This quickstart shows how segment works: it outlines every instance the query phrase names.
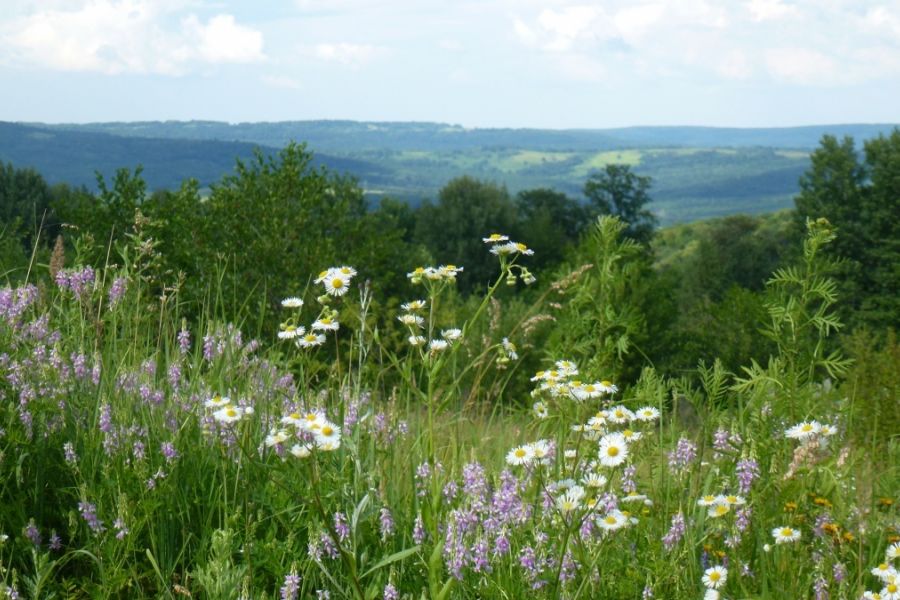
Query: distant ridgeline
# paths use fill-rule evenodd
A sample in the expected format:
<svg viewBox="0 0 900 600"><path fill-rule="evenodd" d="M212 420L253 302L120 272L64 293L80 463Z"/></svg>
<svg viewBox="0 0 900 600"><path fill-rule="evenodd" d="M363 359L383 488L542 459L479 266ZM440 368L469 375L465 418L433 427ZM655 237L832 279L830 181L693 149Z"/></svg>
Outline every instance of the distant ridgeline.
<svg viewBox="0 0 900 600"><path fill-rule="evenodd" d="M233 170L236 159L249 159L257 147L268 155L292 141L305 142L316 154L316 164L356 177L372 202L388 196L414 203L433 198L448 181L463 174L503 184L512 192L534 188L552 188L578 198L588 175L610 163L628 164L638 174L652 177L651 206L663 224L738 213L762 213L789 207L798 189L798 178L809 167L809 152L817 146L823 134L854 137L859 142L891 131L894 125L844 125L751 129L691 127L639 127L597 130L475 129L439 123L372 123L348 121L304 121L232 124L209 121L45 125L0 123L0 161L35 168L50 182L96 188L95 171L109 178L117 168L142 165L149 189L173 189L192 177L205 188Z"/></svg>

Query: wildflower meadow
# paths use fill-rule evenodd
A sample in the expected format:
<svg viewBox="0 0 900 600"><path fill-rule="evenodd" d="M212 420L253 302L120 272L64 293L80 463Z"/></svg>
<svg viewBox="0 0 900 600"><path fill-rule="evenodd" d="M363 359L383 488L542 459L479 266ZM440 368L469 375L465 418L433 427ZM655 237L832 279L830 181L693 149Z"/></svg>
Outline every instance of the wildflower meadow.
<svg viewBox="0 0 900 600"><path fill-rule="evenodd" d="M10 598L409 599L493 598L676 599L900 599L900 441L866 434L873 421L867 396L844 381L853 363L826 342L842 326L833 309L837 293L821 252L836 236L827 220L810 221L799 261L771 274L766 319L758 324L776 349L767 361L729 373L719 361L701 363L692 377L664 377L649 364L626 386L607 371L624 349L615 343L617 289L624 225L614 217L601 217L594 226L600 249L593 268L600 293L580 300L604 320L603 339L585 339L554 356L529 343L528 332L550 303L575 312L580 273L564 274L510 323L498 316L498 295L556 276L529 269L530 247L499 232L484 231L483 252L495 259L494 273L472 302L460 303L455 286L469 275L465 265L396 265L416 292L397 306L378 301L363 264L323 264L319 273L297 273L298 291L265 316L272 328L221 319L216 289L209 290L199 318L186 317L177 284L154 277L152 244L138 236L110 249L104 264L83 264L79 255L35 265L23 283L0 290L0 594Z"/></svg>

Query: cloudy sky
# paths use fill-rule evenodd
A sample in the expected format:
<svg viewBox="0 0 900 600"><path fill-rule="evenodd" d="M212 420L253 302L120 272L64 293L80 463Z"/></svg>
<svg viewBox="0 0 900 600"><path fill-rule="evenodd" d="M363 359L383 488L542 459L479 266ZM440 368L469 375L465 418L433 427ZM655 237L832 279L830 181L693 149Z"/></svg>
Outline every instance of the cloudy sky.
<svg viewBox="0 0 900 600"><path fill-rule="evenodd" d="M450 122L467 126L604 127L649 124L695 124L729 126L775 126L848 122L900 122L900 0L449 0L0 0L0 120L66 122L109 120L206 119L237 121L305 119L409 120Z"/></svg>

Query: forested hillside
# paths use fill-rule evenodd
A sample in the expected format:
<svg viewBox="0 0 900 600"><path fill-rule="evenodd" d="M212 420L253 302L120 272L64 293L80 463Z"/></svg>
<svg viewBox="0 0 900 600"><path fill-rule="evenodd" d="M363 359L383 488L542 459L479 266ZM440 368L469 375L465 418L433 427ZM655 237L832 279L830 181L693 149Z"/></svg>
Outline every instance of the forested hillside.
<svg viewBox="0 0 900 600"><path fill-rule="evenodd" d="M790 207L800 175L809 166L808 155L823 133L850 134L864 140L891 129L885 125L845 125L776 129L730 129L679 127L645 127L605 130L470 129L434 123L375 123L331 121L230 124L205 121L182 122L100 123L81 125L26 125L0 124L0 160L37 168L49 181L94 187L94 169L110 177L116 168L141 166L150 190L175 189L187 178L196 178L203 189L231 168L235 157L249 158L255 144L269 153L293 141L307 143L317 163L358 178L370 204L388 196L414 205L437 196L440 189L453 178L468 175L504 186L512 193L534 188L551 188L577 198L587 176L611 164L628 164L638 173L655 180L651 208L663 224L741 213L763 213Z"/></svg>

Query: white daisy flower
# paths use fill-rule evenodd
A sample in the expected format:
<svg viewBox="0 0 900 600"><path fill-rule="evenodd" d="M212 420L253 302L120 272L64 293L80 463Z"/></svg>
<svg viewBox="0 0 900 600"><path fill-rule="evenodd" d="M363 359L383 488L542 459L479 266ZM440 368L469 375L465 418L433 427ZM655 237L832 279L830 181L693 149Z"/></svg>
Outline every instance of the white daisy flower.
<svg viewBox="0 0 900 600"><path fill-rule="evenodd" d="M557 368L561 373L564 376L570 377L578 374L578 369L576 363L570 360L562 359L564 360L557 360L555 364Z"/></svg>
<svg viewBox="0 0 900 600"><path fill-rule="evenodd" d="M301 326L299 327L292 325L284 325L277 335L280 340L287 340L296 338L305 335L305 328Z"/></svg>
<svg viewBox="0 0 900 600"><path fill-rule="evenodd" d="M298 297L289 297L282 300L281 303L282 307L289 308L301 308L304 304L303 300Z"/></svg>
<svg viewBox="0 0 900 600"><path fill-rule="evenodd" d="M551 447L548 441L541 439L530 444L529 446L536 460L544 464L548 463L550 460L550 451Z"/></svg>
<svg viewBox="0 0 900 600"><path fill-rule="evenodd" d="M510 465L517 466L522 465L526 465L532 461L534 457L534 453L530 445L522 445L514 448L510 450L506 457L506 462Z"/></svg>
<svg viewBox="0 0 900 600"><path fill-rule="evenodd" d="M412 335L408 337L408 342L413 346L420 346L425 344L426 340L423 336L417 335Z"/></svg>
<svg viewBox="0 0 900 600"><path fill-rule="evenodd" d="M801 534L799 530L787 526L774 528L772 534L775 540L776 544L781 544L794 542L800 540Z"/></svg>
<svg viewBox="0 0 900 600"><path fill-rule="evenodd" d="M345 277L351 279L357 275L356 269L350 266L342 266L335 269L335 271L339 273Z"/></svg>
<svg viewBox="0 0 900 600"><path fill-rule="evenodd" d="M659 410L654 407L647 406L641 408L636 411L636 418L641 421L648 422L653 421L659 418L660 414Z"/></svg>
<svg viewBox="0 0 900 600"><path fill-rule="evenodd" d="M318 346L324 344L327 338L323 334L307 333L295 341L296 345L301 348L308 348Z"/></svg>
<svg viewBox="0 0 900 600"><path fill-rule="evenodd" d="M401 309L408 312L416 312L422 310L426 307L426 300L414 300L409 302L408 302L401 305Z"/></svg>
<svg viewBox="0 0 900 600"><path fill-rule="evenodd" d="M568 490L556 500L556 505L562 514L567 514L579 508L581 504L581 496L571 490Z"/></svg>
<svg viewBox="0 0 900 600"><path fill-rule="evenodd" d="M303 420L301 414L297 412L293 412L288 415L284 416L280 421L282 425L291 425L295 427L299 427L303 425Z"/></svg>
<svg viewBox="0 0 900 600"><path fill-rule="evenodd" d="M322 447L327 442L335 442L340 443L341 435L341 428L327 420L322 423L320 427L313 432L317 446Z"/></svg>
<svg viewBox="0 0 900 600"><path fill-rule="evenodd" d="M719 497L715 495L706 495L702 497L697 501L698 506L707 507L711 506L717 503Z"/></svg>
<svg viewBox="0 0 900 600"><path fill-rule="evenodd" d="M599 383L599 385L603 392L609 394L616 393L618 390L617 386L607 380L604 380Z"/></svg>
<svg viewBox="0 0 900 600"><path fill-rule="evenodd" d="M604 475L594 472L583 474L581 481L586 487L598 489L604 487L608 481Z"/></svg>
<svg viewBox="0 0 900 600"><path fill-rule="evenodd" d="M720 518L731 512L731 507L727 503L721 502L719 498L717 497L716 501L708 507L707 515L711 518Z"/></svg>
<svg viewBox="0 0 900 600"><path fill-rule="evenodd" d="M598 526L607 531L612 531L620 529L626 526L629 522L628 518L625 514L618 510L614 510L609 512L605 515L596 519L596 522Z"/></svg>
<svg viewBox="0 0 900 600"><path fill-rule="evenodd" d="M300 427L304 430L310 432L315 432L328 422L324 414L320 411L309 411L304 414L300 422Z"/></svg>
<svg viewBox="0 0 900 600"><path fill-rule="evenodd" d="M637 441L641 439L643 435L641 432L635 431L630 429L626 429L621 432L628 443L632 443Z"/></svg>
<svg viewBox="0 0 900 600"><path fill-rule="evenodd" d="M337 297L345 295L349 290L350 278L339 272L331 272L328 276L322 283L325 288L325 292L329 295Z"/></svg>
<svg viewBox="0 0 900 600"><path fill-rule="evenodd" d="M545 419L548 417L549 413L547 406L544 402L538 401L533 404L532 409L535 415L539 419Z"/></svg>
<svg viewBox="0 0 900 600"><path fill-rule="evenodd" d="M720 600L720 594L717 590L713 589L706 589L703 600Z"/></svg>
<svg viewBox="0 0 900 600"><path fill-rule="evenodd" d="M706 569L702 578L702 582L706 588L716 590L724 586L727 580L728 572L726 568L722 566L716 566Z"/></svg>
<svg viewBox="0 0 900 600"><path fill-rule="evenodd" d="M900 559L900 542L895 542L889 546L886 550L886 560L890 561L891 560Z"/></svg>
<svg viewBox="0 0 900 600"><path fill-rule="evenodd" d="M737 495L726 495L722 496L722 500L726 503L731 506L741 506L746 505L746 500L743 496Z"/></svg>
<svg viewBox="0 0 900 600"><path fill-rule="evenodd" d="M265 446L270 447L281 444L290 439L288 432L283 430L278 430L272 432L266 436L265 441Z"/></svg>
<svg viewBox="0 0 900 600"><path fill-rule="evenodd" d="M621 405L609 409L609 414L608 419L612 422L618 424L623 424L635 419L634 413L627 408Z"/></svg>
<svg viewBox="0 0 900 600"><path fill-rule="evenodd" d="M335 319L328 317L324 317L326 318L319 319L314 322L310 328L314 331L338 331L340 326L339 322Z"/></svg>
<svg viewBox="0 0 900 600"><path fill-rule="evenodd" d="M241 420L242 416L245 414L245 410L240 407L237 407L232 405L228 405L213 413L214 419L222 423L228 424L232 424Z"/></svg>
<svg viewBox="0 0 900 600"><path fill-rule="evenodd" d="M599 457L602 465L608 467L614 467L623 463L626 459L628 455L628 447L624 436L618 433L612 433L604 436L599 443Z"/></svg>
<svg viewBox="0 0 900 600"><path fill-rule="evenodd" d="M449 328L451 329L442 330L441 333L444 339L451 342L459 340L462 336L462 332L461 329L455 328Z"/></svg>
<svg viewBox="0 0 900 600"><path fill-rule="evenodd" d="M482 238L484 243L488 243L490 244L509 241L509 237L505 235L497 233L492 233L488 238Z"/></svg>
<svg viewBox="0 0 900 600"><path fill-rule="evenodd" d="M428 348L430 352L435 353L439 353L447 349L450 343L443 339L434 339L429 342Z"/></svg>
<svg viewBox="0 0 900 600"><path fill-rule="evenodd" d="M887 563L881 563L870 571L872 575L876 576L883 581L886 581L890 578L896 578L898 575L898 571L892 566Z"/></svg>
<svg viewBox="0 0 900 600"><path fill-rule="evenodd" d="M206 401L203 405L207 408L221 408L227 406L231 404L230 398L216 394Z"/></svg>
<svg viewBox="0 0 900 600"><path fill-rule="evenodd" d="M397 317L400 322L405 325L412 327L417 327L422 328L424 325L424 318L420 316L406 313Z"/></svg>
<svg viewBox="0 0 900 600"><path fill-rule="evenodd" d="M788 438L800 440L807 440L817 435L821 429L821 425L815 421L810 421L808 422L802 422L786 430L785 435Z"/></svg>
<svg viewBox="0 0 900 600"><path fill-rule="evenodd" d="M883 600L900 600L900 582L898 582L897 578L892 578L887 580L885 586L880 593Z"/></svg>

